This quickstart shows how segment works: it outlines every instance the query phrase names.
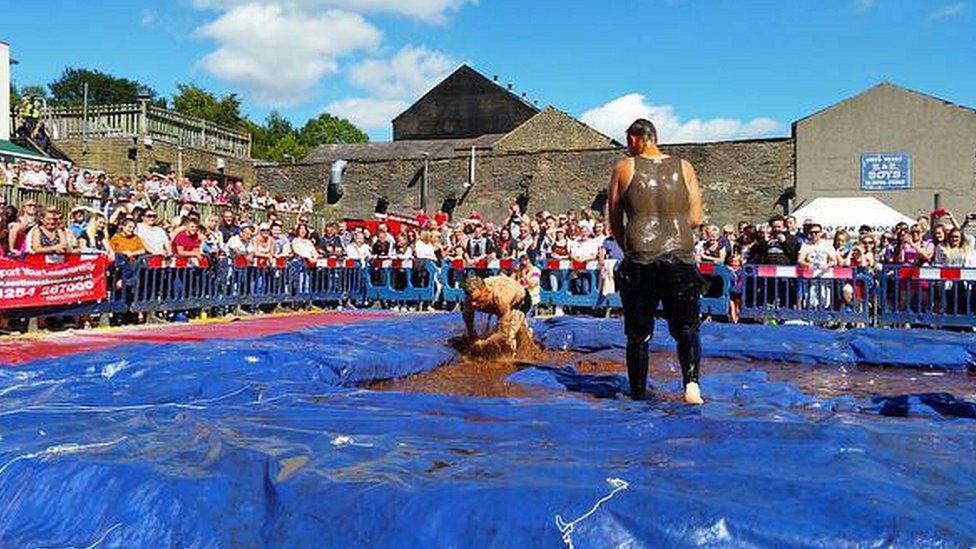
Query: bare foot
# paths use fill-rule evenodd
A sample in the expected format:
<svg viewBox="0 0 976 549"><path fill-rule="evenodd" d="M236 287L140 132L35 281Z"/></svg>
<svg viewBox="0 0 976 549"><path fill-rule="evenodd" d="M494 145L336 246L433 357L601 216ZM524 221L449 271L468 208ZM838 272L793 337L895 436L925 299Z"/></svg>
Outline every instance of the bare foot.
<svg viewBox="0 0 976 549"><path fill-rule="evenodd" d="M689 404L702 405L704 402L701 395L701 391L698 383L692 382L686 385L685 388L684 401Z"/></svg>

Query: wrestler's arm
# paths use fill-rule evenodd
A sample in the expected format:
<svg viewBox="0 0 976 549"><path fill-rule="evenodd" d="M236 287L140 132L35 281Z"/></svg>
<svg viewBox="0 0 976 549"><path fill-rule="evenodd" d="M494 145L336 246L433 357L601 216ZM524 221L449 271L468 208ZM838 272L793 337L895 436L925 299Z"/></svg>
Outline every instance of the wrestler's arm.
<svg viewBox="0 0 976 549"><path fill-rule="evenodd" d="M689 199L688 223L691 228L696 228L702 224L703 220L703 214L702 199L700 187L694 168L688 161L682 160L682 169Z"/></svg>
<svg viewBox="0 0 976 549"><path fill-rule="evenodd" d="M619 160L615 166L608 185L608 216L611 232L619 246L626 252L625 231L623 221L623 211L621 205L621 199L626 188L633 176L633 158L626 157Z"/></svg>

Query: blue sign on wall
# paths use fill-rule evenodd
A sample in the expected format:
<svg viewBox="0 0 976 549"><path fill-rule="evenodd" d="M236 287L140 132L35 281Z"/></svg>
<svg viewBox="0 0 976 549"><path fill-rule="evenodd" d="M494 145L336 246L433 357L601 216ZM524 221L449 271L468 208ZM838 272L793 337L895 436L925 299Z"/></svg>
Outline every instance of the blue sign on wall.
<svg viewBox="0 0 976 549"><path fill-rule="evenodd" d="M911 159L908 153L866 153L861 155L861 190L898 190L911 188Z"/></svg>

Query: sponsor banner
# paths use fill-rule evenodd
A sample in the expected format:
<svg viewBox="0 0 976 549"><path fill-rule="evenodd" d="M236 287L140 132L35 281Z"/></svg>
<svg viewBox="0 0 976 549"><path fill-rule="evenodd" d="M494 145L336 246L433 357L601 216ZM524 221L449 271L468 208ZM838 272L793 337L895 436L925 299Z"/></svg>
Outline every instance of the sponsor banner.
<svg viewBox="0 0 976 549"><path fill-rule="evenodd" d="M62 262L49 263L23 262L0 258L0 309L39 307L68 304L105 299L107 295L106 268L108 260L101 256L93 258L70 256Z"/></svg>

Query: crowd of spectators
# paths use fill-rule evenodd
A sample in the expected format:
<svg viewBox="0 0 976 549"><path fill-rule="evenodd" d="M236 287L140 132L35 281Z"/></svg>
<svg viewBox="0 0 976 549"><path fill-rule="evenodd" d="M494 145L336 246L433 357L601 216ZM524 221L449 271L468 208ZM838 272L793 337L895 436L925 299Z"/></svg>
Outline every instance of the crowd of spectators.
<svg viewBox="0 0 976 549"><path fill-rule="evenodd" d="M236 208L266 209L281 212L312 212L315 200L309 194L302 198L271 193L258 184L247 189L241 180L228 180L225 184L215 179L203 178L196 182L170 174L152 173L144 177L111 177L101 172L74 167L60 161L55 163L26 162L8 163L0 162L0 185L11 185L27 189L47 191L61 195L69 195L95 199L105 206L122 200L145 208L154 208L162 201L171 200L199 204L227 205Z"/></svg>
<svg viewBox="0 0 976 549"><path fill-rule="evenodd" d="M702 226L695 256L702 262L724 263L736 268L742 264L795 265L815 269L823 269L836 266L876 269L883 265L966 267L976 267L973 236L966 231L976 214L968 214L961 223L946 209L938 209L929 216L919 216L914 223L901 222L890 229L880 230L864 224L854 233L842 228L830 232L814 219L805 219L800 225L793 216L773 216L766 224L755 226L746 221L739 222L737 226Z"/></svg>
<svg viewBox="0 0 976 549"><path fill-rule="evenodd" d="M134 258L145 255L193 258L242 258L252 263L277 260L302 263L328 258L370 259L377 258L411 259L422 265L426 262L478 262L484 260L513 260L515 275L538 281L540 274L530 266L546 259L596 263L598 278L570 278L577 291L587 292L595 282L602 293L613 293L613 274L605 260L624 257L603 219L589 209L524 214L518 204L512 202L504 219L488 220L477 212L453 221L444 211L430 217L423 212L411 223L405 223L395 231L385 222L351 224L341 221L328 224L319 232L310 222L311 201L298 205L294 223L286 224L277 212L291 209L257 187L245 191L239 181L222 188L213 179L196 182L156 173L140 180L114 179L87 170L69 169L65 164L0 163L0 183L103 199L102 207L76 206L66 218L53 208L42 208L30 198L19 204L8 204L0 197L0 257L16 257L30 253L103 252L120 265L134 263ZM710 225L701 226L694 254L698 262L725 264L736 273L745 264L795 265L816 270L844 266L878 269L882 264L976 267L973 238L965 231L976 215L970 214L960 223L944 208L884 231L864 225L855 232L839 229L829 232L815 220L776 216L757 226L747 221L721 227ZM180 208L176 216L167 219L153 206L166 199L179 200ZM201 216L197 206L202 203L238 205L223 210L222 215ZM267 221L256 223L251 220L255 208L267 208Z"/></svg>
<svg viewBox="0 0 976 549"><path fill-rule="evenodd" d="M67 220L52 208L42 212L32 199L19 204L0 203L0 252L9 257L31 252L78 250L115 252L116 237L130 220L147 253L157 255L207 254L220 256L279 257L369 259L373 257L475 262L485 259L569 260L583 262L623 258L603 219L588 209L526 214L513 202L504 220L491 221L474 212L465 218L451 221L443 211L431 217L423 213L396 235L385 223L349 228L345 222L330 223L320 234L309 223L310 198L298 206L297 224L287 227L275 212L291 210L256 186L247 192L239 181L222 188L215 181L205 179L197 183L157 173L140 180L114 179L87 170L69 169L63 164L28 163L0 164L0 183L105 199L106 208L75 207ZM866 225L853 234L842 228L828 234L816 220L775 216L759 226L743 220L736 225L702 225L694 254L700 262L723 263L736 270L743 264L797 265L817 269L838 266L877 268L881 264L976 266L972 238L964 231L974 216L968 214L961 224L946 210L879 232ZM200 203L235 204L240 207L224 210L223 217L211 216L201 219L195 208ZM177 199L182 206L174 219L161 219L153 205L164 199ZM253 224L250 209L270 207L267 223ZM200 243L185 242L188 233Z"/></svg>

